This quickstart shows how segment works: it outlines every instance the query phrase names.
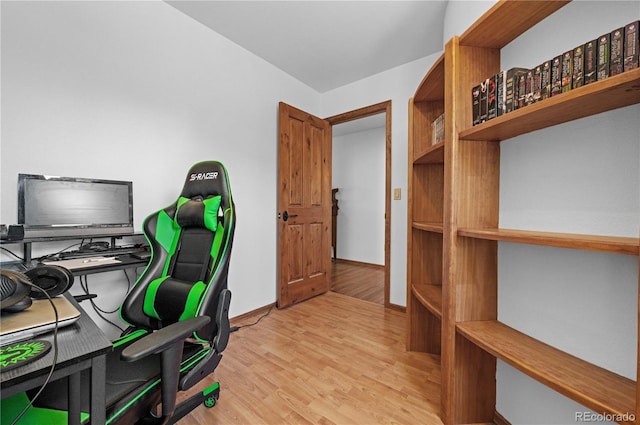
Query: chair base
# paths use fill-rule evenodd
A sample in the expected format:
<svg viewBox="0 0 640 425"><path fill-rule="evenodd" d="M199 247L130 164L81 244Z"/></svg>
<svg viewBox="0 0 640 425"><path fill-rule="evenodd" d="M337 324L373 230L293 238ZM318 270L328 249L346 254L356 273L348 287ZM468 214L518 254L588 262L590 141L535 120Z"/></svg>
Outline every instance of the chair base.
<svg viewBox="0 0 640 425"><path fill-rule="evenodd" d="M166 424L174 424L188 414L200 404L202 404L208 408L213 408L217 403L220 393L220 384L217 382L202 391L192 396L188 399L184 401L177 406L173 416L169 420Z"/></svg>

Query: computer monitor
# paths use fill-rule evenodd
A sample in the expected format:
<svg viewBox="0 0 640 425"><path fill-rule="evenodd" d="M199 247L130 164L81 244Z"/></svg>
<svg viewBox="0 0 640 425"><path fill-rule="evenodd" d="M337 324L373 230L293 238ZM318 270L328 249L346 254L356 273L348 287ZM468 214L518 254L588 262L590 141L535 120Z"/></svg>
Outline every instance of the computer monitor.
<svg viewBox="0 0 640 425"><path fill-rule="evenodd" d="M18 174L18 223L24 225L26 238L47 237L111 235L133 233L133 197L132 182L112 180L50 176L31 174Z"/></svg>

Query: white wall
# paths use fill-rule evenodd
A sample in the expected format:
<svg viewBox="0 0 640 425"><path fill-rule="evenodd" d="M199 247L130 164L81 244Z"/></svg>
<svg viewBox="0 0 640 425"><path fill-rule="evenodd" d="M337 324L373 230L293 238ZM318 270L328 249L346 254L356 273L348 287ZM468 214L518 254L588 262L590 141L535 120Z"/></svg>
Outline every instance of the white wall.
<svg viewBox="0 0 640 425"><path fill-rule="evenodd" d="M407 217L406 197L407 183L408 99L412 97L425 74L441 53L437 53L325 93L322 96L322 116L326 117L353 110L388 100L392 100L392 125L391 184L392 188L400 188L402 192L402 199L391 203L390 292L390 303L402 306L406 306L406 273Z"/></svg>
<svg viewBox="0 0 640 425"><path fill-rule="evenodd" d="M337 218L337 258L373 264L384 265L385 207L385 152L386 132L384 126L368 130L333 137L332 154L332 188L339 188L337 195L339 210Z"/></svg>
<svg viewBox="0 0 640 425"><path fill-rule="evenodd" d="M495 0L448 0L444 21L443 36L443 40L445 44L455 35L461 35L480 17L498 1Z"/></svg>
<svg viewBox="0 0 640 425"><path fill-rule="evenodd" d="M181 188L184 176L191 163L209 158L221 160L229 171L239 215L229 282L234 295L230 315L235 316L276 301L276 238L277 104L281 100L320 116L329 116L392 99L392 187L402 188L403 200L392 202L391 229L391 302L403 306L406 301L406 218L407 102L439 53L321 95L161 1L124 2L0 2L2 17L1 180L2 196L0 223L16 223L16 179L19 172L129 180L134 182L135 224L138 229L146 214L173 201ZM120 272L89 276L90 285L106 308L117 306L128 282ZM54 248L38 246L33 255L49 253Z"/></svg>
<svg viewBox="0 0 640 425"><path fill-rule="evenodd" d="M502 227L515 227L542 230L638 237L640 233L640 164L639 160L640 107L636 105L519 137L502 143L500 223ZM499 318L506 323L556 347L634 380L636 380L638 257L516 245L504 243L499 245ZM640 2L577 1L569 4L502 50L503 69L515 66L531 67L632 21L640 17ZM514 423L576 423L576 413L589 410L540 385L501 362L498 373L498 410Z"/></svg>
<svg viewBox="0 0 640 425"><path fill-rule="evenodd" d="M135 223L138 230L145 215L176 200L189 167L199 160L216 159L227 165L237 208L238 220L229 284L234 296L230 313L232 317L276 301L276 229L277 109L279 100L319 114L320 96L315 91L161 1L126 1L122 2L0 2L2 10L1 187L1 223L17 223L16 179L19 172L129 180L134 182ZM102 293L98 303L109 308L117 304L127 285L121 272L90 276L91 288Z"/></svg>
<svg viewBox="0 0 640 425"><path fill-rule="evenodd" d="M640 131L640 107L636 105L515 138L501 143L500 196L500 226L504 227L638 237L640 233L640 150L638 142ZM499 320L561 349L635 380L636 374L638 257L503 243L499 243ZM636 1L574 1L513 42L502 50L502 69L516 66L532 67L550 58L640 17L640 3ZM527 377L504 363L499 362L497 379L498 391L497 410L513 424L576 424L576 413L587 409ZM450 2L446 21L450 23L467 22L478 2L456 2ZM466 28L456 28L452 33L462 33Z"/></svg>

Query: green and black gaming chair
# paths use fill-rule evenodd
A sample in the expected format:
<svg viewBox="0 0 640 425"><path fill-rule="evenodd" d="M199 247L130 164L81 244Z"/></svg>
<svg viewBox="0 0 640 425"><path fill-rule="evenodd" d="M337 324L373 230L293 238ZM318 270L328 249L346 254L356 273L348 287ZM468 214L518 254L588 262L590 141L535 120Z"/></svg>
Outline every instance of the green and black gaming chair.
<svg viewBox="0 0 640 425"><path fill-rule="evenodd" d="M189 171L181 194L175 203L147 217L142 227L151 247L152 256L148 265L125 300L120 311L123 321L131 326L114 344L114 351L107 356L107 424L160 423L174 423L200 404L211 407L216 403L219 393L218 382L176 406L177 392L188 389L214 371L228 342L230 330L228 315L231 293L227 288L227 277L235 225L235 211L226 169L220 162L210 161L196 164ZM36 408L66 409L66 379L51 382L35 403ZM83 400L83 411L88 412L88 400ZM161 413L156 412L156 408L162 402ZM89 380L82 378L83 385Z"/></svg>

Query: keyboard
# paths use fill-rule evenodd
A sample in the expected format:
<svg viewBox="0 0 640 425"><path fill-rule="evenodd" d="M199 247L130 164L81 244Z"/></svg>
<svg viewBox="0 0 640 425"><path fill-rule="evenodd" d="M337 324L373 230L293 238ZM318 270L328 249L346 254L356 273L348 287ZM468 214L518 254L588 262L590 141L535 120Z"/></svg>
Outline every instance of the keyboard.
<svg viewBox="0 0 640 425"><path fill-rule="evenodd" d="M118 247L100 251L78 251L69 251L58 254L58 257L63 260L70 259L93 257L108 257L135 253L140 252L141 249L137 247L125 247L121 248Z"/></svg>
<svg viewBox="0 0 640 425"><path fill-rule="evenodd" d="M69 270L74 271L72 270L91 268L99 267L111 264L118 264L122 262L114 257L96 256L86 258L79 258L67 259L52 261L44 261L43 264L50 265L55 265L67 268Z"/></svg>

